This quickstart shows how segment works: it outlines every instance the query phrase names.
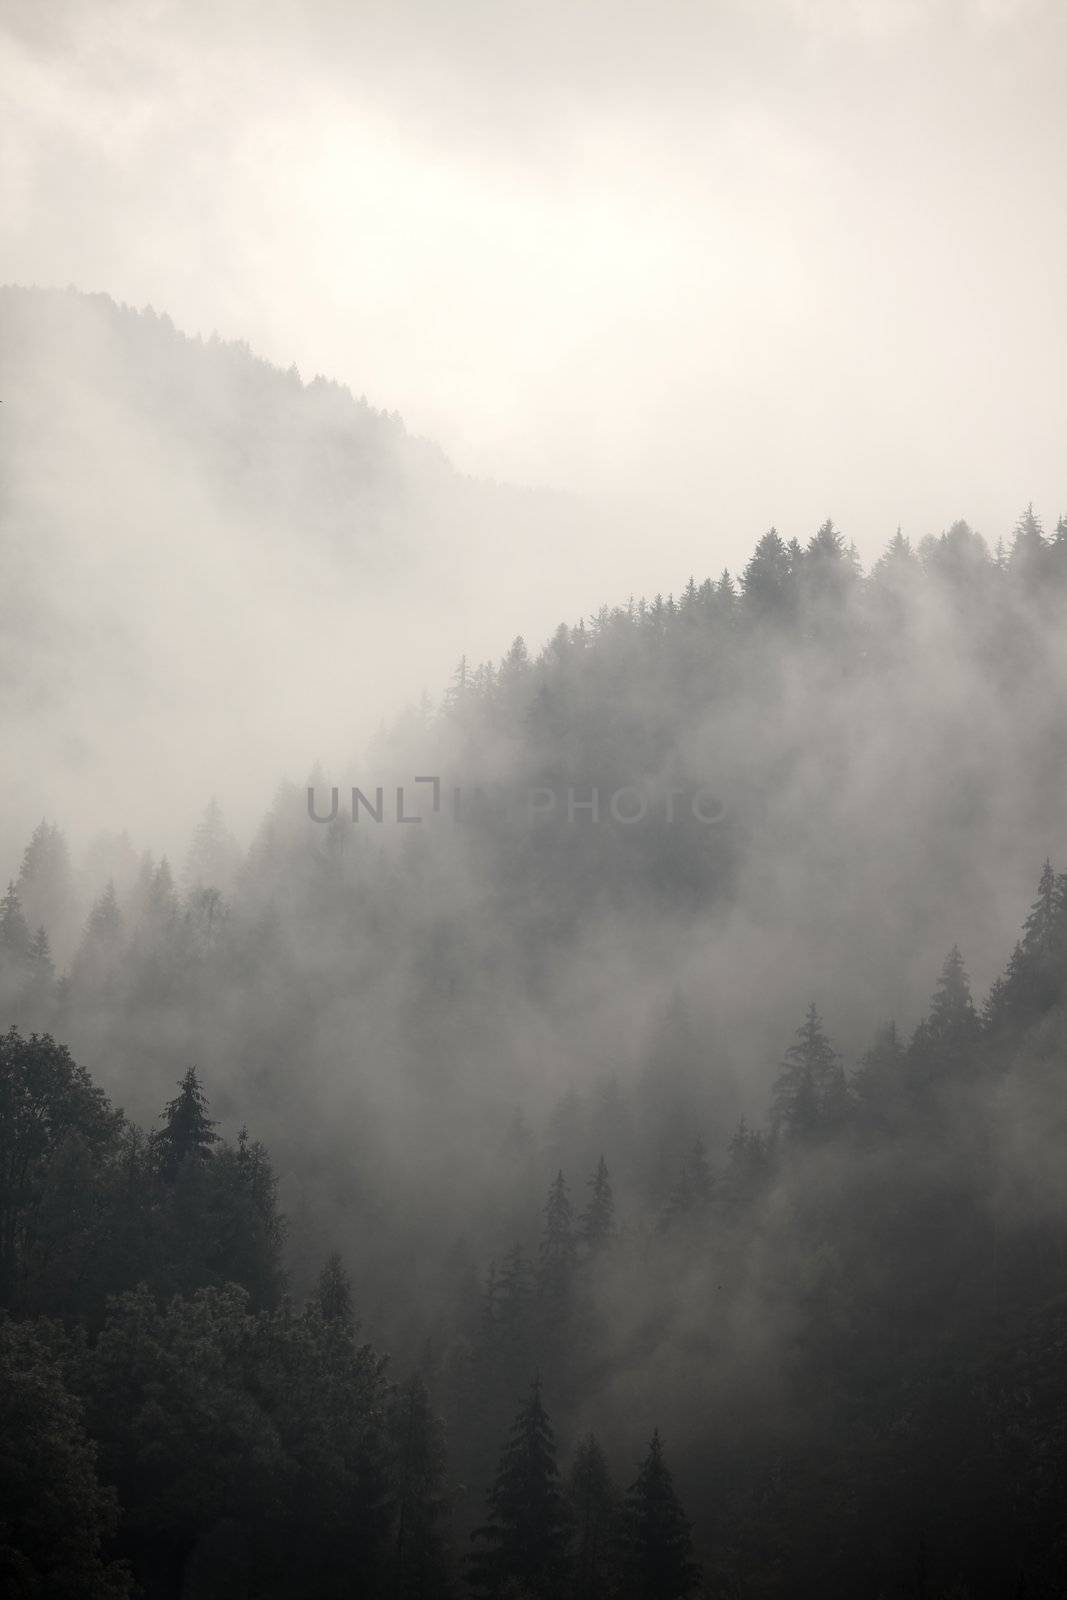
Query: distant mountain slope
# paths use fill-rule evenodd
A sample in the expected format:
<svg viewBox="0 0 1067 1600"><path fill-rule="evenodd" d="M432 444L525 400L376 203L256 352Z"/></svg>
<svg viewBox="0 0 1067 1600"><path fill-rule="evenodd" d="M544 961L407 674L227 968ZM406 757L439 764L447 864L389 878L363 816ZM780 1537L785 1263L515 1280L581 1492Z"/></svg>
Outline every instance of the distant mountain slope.
<svg viewBox="0 0 1067 1600"><path fill-rule="evenodd" d="M19 761L0 812L0 839L51 812L68 814L71 786L96 826L119 814L135 827L189 820L179 796L196 750L196 798L215 785L254 818L278 777L350 748L405 701L443 683L463 649L501 652L522 622L543 629L581 602L586 509L562 496L476 482L457 473L435 445L410 436L401 421L320 376L308 383L253 356L246 346L183 336L166 316L119 306L104 295L7 287L0 290L0 703ZM567 562L545 562L553 540L568 552ZM571 594L547 575L570 572Z"/></svg>
<svg viewBox="0 0 1067 1600"><path fill-rule="evenodd" d="M89 427L81 408L91 406L99 421L139 427L167 441L179 464L196 467L203 488L238 514L254 513L266 530L288 533L294 528L335 542L337 550L386 567L402 558L402 549L374 542L384 533L395 532L420 496L441 496L458 478L437 447L408 435L399 416L380 412L339 384L319 376L305 386L294 366L287 373L254 355L246 344L178 333L168 316L117 305L106 295L0 288L0 341L7 401L42 441L62 442L57 430Z"/></svg>

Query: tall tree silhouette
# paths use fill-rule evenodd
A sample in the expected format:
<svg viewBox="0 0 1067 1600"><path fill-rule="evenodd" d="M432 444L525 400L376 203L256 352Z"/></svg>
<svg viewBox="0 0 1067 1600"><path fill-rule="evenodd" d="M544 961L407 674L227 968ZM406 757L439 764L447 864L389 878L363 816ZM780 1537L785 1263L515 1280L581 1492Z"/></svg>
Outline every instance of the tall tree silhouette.
<svg viewBox="0 0 1067 1600"><path fill-rule="evenodd" d="M417 1373L393 1391L388 1404L386 1422L390 1459L390 1488L394 1519L390 1592L398 1600L444 1600L450 1589L446 1532L449 1503L446 1482L445 1426L434 1412L426 1385Z"/></svg>
<svg viewBox="0 0 1067 1600"><path fill-rule="evenodd" d="M539 1251L538 1279L540 1292L543 1298L558 1305L565 1303L570 1294L576 1251L573 1222L573 1213L563 1173L560 1169L550 1188L544 1211L544 1226Z"/></svg>
<svg viewBox="0 0 1067 1600"><path fill-rule="evenodd" d="M590 1432L578 1444L566 1486L572 1525L570 1592L576 1600L611 1600L620 1593L622 1577L623 1502L611 1476L605 1455L595 1436Z"/></svg>
<svg viewBox="0 0 1067 1600"><path fill-rule="evenodd" d="M208 1103L199 1080L195 1066L190 1066L179 1083L179 1093L166 1106L162 1115L164 1126L154 1136L162 1171L173 1176L185 1161L202 1161L209 1157L213 1146L220 1141L214 1130L216 1123L207 1114Z"/></svg>
<svg viewBox="0 0 1067 1600"><path fill-rule="evenodd" d="M590 1253L595 1254L607 1245L615 1233L615 1213L614 1198L607 1165L601 1154L594 1174L587 1185L590 1191L590 1198L580 1217L578 1228L580 1238Z"/></svg>
<svg viewBox="0 0 1067 1600"><path fill-rule="evenodd" d="M469 1562L472 1586L489 1597L504 1596L510 1584L536 1600L559 1600L564 1590L569 1519L557 1464L554 1436L541 1398L541 1382L537 1377L513 1424L488 1497L488 1522L473 1534L480 1546Z"/></svg>
<svg viewBox="0 0 1067 1600"><path fill-rule="evenodd" d="M661 1439L657 1428L653 1435L648 1452L627 1495L628 1540L632 1569L631 1592L634 1600L682 1600L691 1593L699 1579L700 1571L693 1559L691 1529L675 1490L671 1475L665 1463Z"/></svg>
<svg viewBox="0 0 1067 1600"><path fill-rule="evenodd" d="M797 1042L787 1050L773 1091L774 1125L790 1139L805 1139L829 1132L841 1124L847 1110L847 1087L841 1060L826 1037L814 1001L797 1035Z"/></svg>

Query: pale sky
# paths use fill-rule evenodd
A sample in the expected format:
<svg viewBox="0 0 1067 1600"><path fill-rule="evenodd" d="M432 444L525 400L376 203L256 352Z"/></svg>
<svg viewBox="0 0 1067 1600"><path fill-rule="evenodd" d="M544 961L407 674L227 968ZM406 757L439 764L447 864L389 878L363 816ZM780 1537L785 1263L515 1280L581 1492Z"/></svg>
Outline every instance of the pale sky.
<svg viewBox="0 0 1067 1600"><path fill-rule="evenodd" d="M965 514L994 542L1031 497L1050 524L1067 505L1064 266L1067 261L1067 5L1036 0L703 0L256 0L74 0L66 5L0 0L3 135L0 147L0 279L97 290L169 313L180 328L247 340L272 361L334 376L439 442L462 471L665 506L663 587L689 571L739 565L770 521L804 538L830 512L870 560L900 522L916 539ZM615 599L607 566L598 599Z"/></svg>

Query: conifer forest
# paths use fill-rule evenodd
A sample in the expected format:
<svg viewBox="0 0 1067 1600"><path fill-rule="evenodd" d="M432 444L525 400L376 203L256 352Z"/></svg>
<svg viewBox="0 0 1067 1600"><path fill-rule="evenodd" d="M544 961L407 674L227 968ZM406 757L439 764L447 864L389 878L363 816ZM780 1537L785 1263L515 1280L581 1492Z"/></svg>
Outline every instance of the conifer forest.
<svg viewBox="0 0 1067 1600"><path fill-rule="evenodd" d="M0 1594L13 1600L1067 1600L1067 303L1063 298L1066 11L1051 0L634 0L361 0L0 2L0 742Z"/></svg>

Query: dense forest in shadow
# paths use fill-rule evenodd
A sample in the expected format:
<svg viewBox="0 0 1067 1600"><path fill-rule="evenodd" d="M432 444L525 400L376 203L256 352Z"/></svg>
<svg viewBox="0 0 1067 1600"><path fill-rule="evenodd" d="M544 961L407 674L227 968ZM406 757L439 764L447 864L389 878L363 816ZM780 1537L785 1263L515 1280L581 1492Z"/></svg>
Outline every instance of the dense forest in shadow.
<svg viewBox="0 0 1067 1600"><path fill-rule="evenodd" d="M180 863L145 852L118 828L73 859L59 817L35 829L0 907L0 1245L5 1383L0 1567L15 1594L206 1596L463 1596L676 1600L680 1596L1042 1597L1065 1593L1067 1267L1064 1178L1067 921L1064 704L1067 521L1048 534L1031 508L995 552L963 522L913 548L899 533L869 575L829 521L803 545L768 532L737 579L728 574L561 627L537 656L520 639L496 667L463 661L440 705L422 704L386 728L352 768L281 787L248 849L239 847L213 800ZM386 796L381 822L347 803L352 787ZM609 804L625 787L642 803L635 822ZM395 786L422 820L395 821Z"/></svg>

